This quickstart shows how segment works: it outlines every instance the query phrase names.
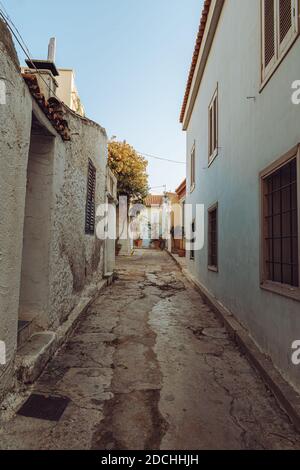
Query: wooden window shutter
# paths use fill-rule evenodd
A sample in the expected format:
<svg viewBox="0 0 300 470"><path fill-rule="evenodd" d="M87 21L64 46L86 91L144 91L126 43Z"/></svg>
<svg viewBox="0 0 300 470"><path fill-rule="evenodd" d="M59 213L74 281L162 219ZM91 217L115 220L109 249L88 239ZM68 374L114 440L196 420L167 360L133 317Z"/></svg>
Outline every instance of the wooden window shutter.
<svg viewBox="0 0 300 470"><path fill-rule="evenodd" d="M218 146L218 108L217 110L218 103L217 96L216 94L213 105L213 151L216 151Z"/></svg>
<svg viewBox="0 0 300 470"><path fill-rule="evenodd" d="M298 32L297 9L297 0L277 0L278 4L278 45L279 57L286 52L286 49L290 46L291 42L297 33Z"/></svg>
<svg viewBox="0 0 300 470"><path fill-rule="evenodd" d="M191 158L190 162L191 168L190 167L191 173L191 188L194 188L195 184L195 143L191 152Z"/></svg>
<svg viewBox="0 0 300 470"><path fill-rule="evenodd" d="M88 169L87 193L86 209L85 226L85 233L92 235L95 233L95 204L96 182L96 169L91 160L89 160Z"/></svg>
<svg viewBox="0 0 300 470"><path fill-rule="evenodd" d="M193 150L191 151L190 166L190 172L191 184L191 188L193 185Z"/></svg>
<svg viewBox="0 0 300 470"><path fill-rule="evenodd" d="M213 118L212 109L210 106L209 111L209 157L212 155L213 151L213 142L212 138L213 134Z"/></svg>
<svg viewBox="0 0 300 470"><path fill-rule="evenodd" d="M209 153L208 157L209 163L215 158L218 153L218 88L215 93L209 106L208 127L208 133L209 131L208 140L208 147Z"/></svg>
<svg viewBox="0 0 300 470"><path fill-rule="evenodd" d="M280 42L281 44L284 40L286 36L290 31L292 27L293 21L293 1L291 0L279 0L279 26L280 38Z"/></svg>
<svg viewBox="0 0 300 470"><path fill-rule="evenodd" d="M263 13L262 18L263 40L263 49L262 53L264 76L270 67L274 64L276 57L276 24L275 20L276 16L275 3L278 0L263 0Z"/></svg>
<svg viewBox="0 0 300 470"><path fill-rule="evenodd" d="M218 266L218 206L216 205L208 210L208 266L217 270Z"/></svg>
<svg viewBox="0 0 300 470"><path fill-rule="evenodd" d="M193 184L195 184L195 147L194 145L193 154L193 165L192 169L193 173Z"/></svg>

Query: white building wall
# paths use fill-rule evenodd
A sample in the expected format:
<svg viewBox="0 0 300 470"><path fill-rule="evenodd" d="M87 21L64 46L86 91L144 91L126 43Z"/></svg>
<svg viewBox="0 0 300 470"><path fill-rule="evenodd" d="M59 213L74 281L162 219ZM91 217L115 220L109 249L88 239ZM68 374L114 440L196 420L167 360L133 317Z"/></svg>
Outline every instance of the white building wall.
<svg viewBox="0 0 300 470"><path fill-rule="evenodd" d="M59 74L56 78L58 86L56 90L56 94L58 98L62 101L71 109L84 117L85 112L84 107L81 102L75 82L75 74L74 70L70 69L59 69Z"/></svg>
<svg viewBox="0 0 300 470"><path fill-rule="evenodd" d="M25 203L27 163L30 140L31 116L31 99L26 86L18 71L18 61L7 30L0 21L0 76L5 85L5 100L0 105L0 239L0 340L6 342L6 366L0 366L0 398L2 390L7 386L12 372L14 355L16 351L18 311L20 287L23 227Z"/></svg>
<svg viewBox="0 0 300 470"><path fill-rule="evenodd" d="M48 270L49 260L49 246L51 229L50 220L51 197L52 193L53 165L55 146L55 140L53 136L48 136L32 135L30 145L27 169L27 187L25 205L25 211L23 237L23 250L20 295L20 302L19 315L21 319L30 321L34 317L39 316L39 324L43 323L47 324L49 276Z"/></svg>
<svg viewBox="0 0 300 470"><path fill-rule="evenodd" d="M106 231L107 229L105 244L105 262L104 273L110 273L114 272L115 268L116 247L117 233L117 217L116 219L117 211L117 206L118 202L117 195L117 178L107 165L106 172L107 172L106 181L106 194L107 214L107 218L106 222L107 224Z"/></svg>
<svg viewBox="0 0 300 470"><path fill-rule="evenodd" d="M99 280L103 276L104 264L104 241L97 239L96 235L85 235L85 213L87 189L88 161L91 159L96 169L96 194L95 201L96 207L106 202L106 190L107 138L105 130L91 121L69 113L68 120L72 135L70 142L63 142L60 138L56 138L56 148L53 172L53 186L50 243L50 268L49 281L50 285L49 302L49 316L51 324L56 326L70 313L70 309L78 302L78 296L85 286L89 284L94 276Z"/></svg>
<svg viewBox="0 0 300 470"><path fill-rule="evenodd" d="M58 84L57 95L61 101L63 101L67 106L71 108L72 104L72 100L73 78L73 70L69 69L60 69L59 71L59 75L56 79Z"/></svg>
<svg viewBox="0 0 300 470"><path fill-rule="evenodd" d="M226 0L209 57L187 132L187 150L188 162L194 140L196 144L196 188L190 195L189 166L188 171L187 203L205 203L206 220L205 247L196 253L195 261L190 261L187 253L188 267L192 274L247 327L256 342L273 360L284 376L300 391L300 378L299 369L291 363L291 344L296 339L300 339L300 303L260 289L260 207L259 172L300 142L300 107L291 103L291 83L300 77L300 38L294 45L264 89L260 92L260 0ZM207 209L218 201L219 235L219 274L207 270ZM218 83L219 90L219 155L208 169L208 106ZM246 98L254 95L255 100Z"/></svg>

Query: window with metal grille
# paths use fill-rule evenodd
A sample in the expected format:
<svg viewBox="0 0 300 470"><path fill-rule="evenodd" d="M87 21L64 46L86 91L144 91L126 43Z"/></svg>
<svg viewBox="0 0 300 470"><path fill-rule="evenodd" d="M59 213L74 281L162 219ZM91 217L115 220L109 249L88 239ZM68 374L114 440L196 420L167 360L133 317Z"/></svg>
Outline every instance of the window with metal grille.
<svg viewBox="0 0 300 470"><path fill-rule="evenodd" d="M85 233L90 235L94 235L95 231L95 204L96 182L96 169L91 160L89 160L88 167L87 193L86 207L85 226Z"/></svg>
<svg viewBox="0 0 300 470"><path fill-rule="evenodd" d="M190 260L194 261L195 259L195 253L194 246L196 239L195 240L195 235L196 223L194 219L191 225L191 236L192 234L191 243L191 247L192 247L190 251Z"/></svg>
<svg viewBox="0 0 300 470"><path fill-rule="evenodd" d="M279 0L279 29L280 43L282 43L288 34L292 26L293 22L293 11L294 5L292 0Z"/></svg>
<svg viewBox="0 0 300 470"><path fill-rule="evenodd" d="M291 45L297 36L299 31L298 18L298 0L262 0L262 6L262 81L266 80L272 74L288 51Z"/></svg>
<svg viewBox="0 0 300 470"><path fill-rule="evenodd" d="M209 143L209 154L208 158L210 164L218 154L218 90L216 90L209 106Z"/></svg>
<svg viewBox="0 0 300 470"><path fill-rule="evenodd" d="M265 0L264 3L264 53L265 67L267 67L274 58L275 54L275 8L274 0Z"/></svg>
<svg viewBox="0 0 300 470"><path fill-rule="evenodd" d="M218 266L218 206L216 205L208 210L208 266L212 269L217 270Z"/></svg>
<svg viewBox="0 0 300 470"><path fill-rule="evenodd" d="M290 161L266 177L263 182L264 199L264 251L265 273L266 280L289 285L299 288L299 265L298 242L298 214L297 191L297 159L295 158Z"/></svg>

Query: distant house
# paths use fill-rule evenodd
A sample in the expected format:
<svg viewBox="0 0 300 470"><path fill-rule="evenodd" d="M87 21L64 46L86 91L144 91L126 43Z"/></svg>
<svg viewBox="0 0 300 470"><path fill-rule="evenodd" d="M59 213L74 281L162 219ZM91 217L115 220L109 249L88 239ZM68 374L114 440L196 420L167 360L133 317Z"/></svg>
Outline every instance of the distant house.
<svg viewBox="0 0 300 470"><path fill-rule="evenodd" d="M300 78L299 2L295 0L280 1L276 0L205 0L204 7L181 114L181 121L187 136L187 204L192 204L195 217L197 203L205 206L205 239L203 248L187 254L188 270L197 283L231 312L248 331L259 347L268 355L287 380L300 390L300 373L291 360L293 342L300 339L300 286L299 281L300 231L300 106L292 103L292 83ZM196 231L198 221L190 221Z"/></svg>
<svg viewBox="0 0 300 470"><path fill-rule="evenodd" d="M58 84L57 95L62 102L63 102L72 110L83 116L85 115L84 107L80 99L76 85L75 80L75 73L73 69L63 69L58 69L59 74L56 79Z"/></svg>
<svg viewBox="0 0 300 470"><path fill-rule="evenodd" d="M73 69L62 68L58 69L55 65L56 43L55 38L51 38L49 45L48 60L26 60L27 67L21 67L22 73L26 73L38 75L39 79L39 85L42 93L48 100L51 96L55 96L73 111L84 118L85 114L85 110L79 96L75 81L75 73Z"/></svg>
<svg viewBox="0 0 300 470"><path fill-rule="evenodd" d="M97 207L116 195L116 188L108 188L106 168L107 164L107 136L104 128L67 107L56 97L57 85L57 69L52 61L35 61L28 63L22 74L10 34L4 23L0 22L0 61L1 79L6 82L7 104L0 107L0 129L3 137L0 142L0 300L0 341L6 344L6 363L0 367L0 398L11 385L15 364L22 364L23 347L30 336L33 350L31 358L38 357L41 364L52 355L59 340L58 330L63 334L64 328L60 328L75 307L79 308L80 299L90 296L106 274L106 261L110 272L113 268L113 256L106 255L106 242L97 237ZM28 372L38 373L27 363L20 368L20 376L26 374L26 382L34 379Z"/></svg>
<svg viewBox="0 0 300 470"><path fill-rule="evenodd" d="M167 221L168 223L166 212L167 205L166 204L166 197L162 195L148 195L145 199L142 205L136 205L131 208L130 212L133 217L134 215L135 238L136 238L134 242L135 247L144 248L159 248L159 242L161 238L166 238L167 226Z"/></svg>
<svg viewBox="0 0 300 470"><path fill-rule="evenodd" d="M176 250L180 257L184 257L186 254L185 232L184 228L185 224L185 214L186 192L186 178L175 191L177 196L179 207L180 205L179 218L180 218L176 224L175 229L175 236L177 235L178 239L177 240ZM177 226L177 231L176 229Z"/></svg>
<svg viewBox="0 0 300 470"><path fill-rule="evenodd" d="M165 194L168 207L167 213L168 215L168 228L169 226L167 241L167 247L168 251L181 257L185 257L185 236L184 232L185 218L185 210L186 188L186 180L184 180L176 190L175 193L168 192Z"/></svg>

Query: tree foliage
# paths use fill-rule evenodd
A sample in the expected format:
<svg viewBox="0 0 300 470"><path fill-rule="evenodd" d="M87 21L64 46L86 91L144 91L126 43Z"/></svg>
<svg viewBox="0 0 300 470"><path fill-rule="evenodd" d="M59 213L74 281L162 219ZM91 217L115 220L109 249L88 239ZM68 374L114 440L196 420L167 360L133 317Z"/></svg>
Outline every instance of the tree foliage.
<svg viewBox="0 0 300 470"><path fill-rule="evenodd" d="M147 167L148 163L146 159L139 155L132 146L125 142L110 141L108 145L108 164L110 168L116 176L118 181L118 195L126 195L130 200L137 201L142 201L147 195L149 190L148 185Z"/></svg>

